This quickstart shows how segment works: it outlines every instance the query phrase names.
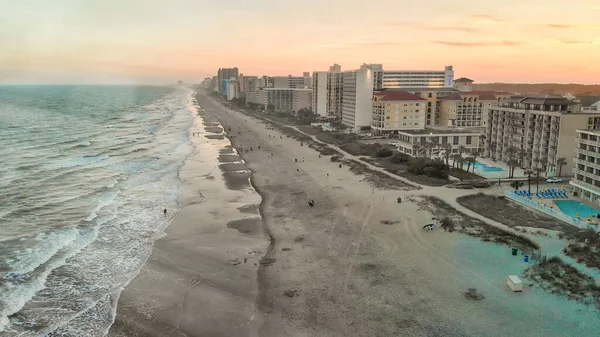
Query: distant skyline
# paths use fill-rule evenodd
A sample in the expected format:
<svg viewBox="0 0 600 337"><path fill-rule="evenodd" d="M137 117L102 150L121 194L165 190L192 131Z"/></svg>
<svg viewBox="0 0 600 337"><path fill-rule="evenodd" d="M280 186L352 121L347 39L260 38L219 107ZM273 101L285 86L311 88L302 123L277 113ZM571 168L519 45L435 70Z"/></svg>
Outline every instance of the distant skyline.
<svg viewBox="0 0 600 337"><path fill-rule="evenodd" d="M477 82L566 83L599 84L600 79L600 5L597 0L506 0L498 2L455 0L431 0L425 3L417 0L380 0L373 2L350 0L313 0L295 1L269 0L231 0L224 2L209 0L87 0L32 0L0 2L0 84L19 83L143 83L200 82L207 74L216 75L217 68L237 66L245 75L299 75L306 71L323 71L336 62L345 70L358 68L362 63L382 63L385 69L428 69L441 70L447 65L454 65L456 77L469 77Z"/></svg>

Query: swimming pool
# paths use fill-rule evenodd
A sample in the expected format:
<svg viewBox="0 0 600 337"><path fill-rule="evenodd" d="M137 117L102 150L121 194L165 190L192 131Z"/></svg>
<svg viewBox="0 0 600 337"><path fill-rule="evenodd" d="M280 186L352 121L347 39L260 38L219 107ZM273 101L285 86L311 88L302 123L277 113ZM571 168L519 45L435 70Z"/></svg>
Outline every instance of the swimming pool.
<svg viewBox="0 0 600 337"><path fill-rule="evenodd" d="M565 214L574 218L576 218L578 214L580 218L596 217L600 210L595 209L579 202L575 200L555 200L554 202L557 207Z"/></svg>
<svg viewBox="0 0 600 337"><path fill-rule="evenodd" d="M477 161L475 164L475 168L481 170L479 171L488 172L500 172L505 171L504 169L499 167L489 166L485 164L481 163Z"/></svg>

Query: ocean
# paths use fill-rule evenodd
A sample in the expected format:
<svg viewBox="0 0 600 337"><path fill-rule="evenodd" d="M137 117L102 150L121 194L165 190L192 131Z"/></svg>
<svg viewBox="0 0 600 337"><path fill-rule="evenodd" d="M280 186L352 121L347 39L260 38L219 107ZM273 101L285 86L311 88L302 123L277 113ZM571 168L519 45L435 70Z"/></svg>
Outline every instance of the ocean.
<svg viewBox="0 0 600 337"><path fill-rule="evenodd" d="M160 238L179 207L177 200L182 191L178 170L194 149L189 140L189 129L193 122L194 106L193 90L182 87L122 86L0 86L0 336L103 336L113 322L117 300L122 289L138 272L151 252L153 242Z"/></svg>

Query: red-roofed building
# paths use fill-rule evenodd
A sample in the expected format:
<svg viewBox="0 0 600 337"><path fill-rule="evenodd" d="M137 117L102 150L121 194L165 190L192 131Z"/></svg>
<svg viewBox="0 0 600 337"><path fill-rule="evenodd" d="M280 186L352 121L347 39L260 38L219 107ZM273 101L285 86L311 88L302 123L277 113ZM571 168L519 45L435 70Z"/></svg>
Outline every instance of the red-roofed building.
<svg viewBox="0 0 600 337"><path fill-rule="evenodd" d="M421 130L425 128L425 118L426 100L419 96L405 91L381 91L373 93L373 103L371 127L375 130L385 133L401 130Z"/></svg>
<svg viewBox="0 0 600 337"><path fill-rule="evenodd" d="M468 127L487 127L488 112L492 104L503 100L510 97L511 94L506 92L486 91L459 91L445 97L439 99L439 124L443 126Z"/></svg>

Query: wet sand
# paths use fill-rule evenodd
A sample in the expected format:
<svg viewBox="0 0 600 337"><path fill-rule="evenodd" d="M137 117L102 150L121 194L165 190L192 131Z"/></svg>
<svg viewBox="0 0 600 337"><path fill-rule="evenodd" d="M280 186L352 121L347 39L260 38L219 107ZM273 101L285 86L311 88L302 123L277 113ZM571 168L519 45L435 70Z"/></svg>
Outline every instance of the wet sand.
<svg viewBox="0 0 600 337"><path fill-rule="evenodd" d="M255 303L257 292L257 269L269 243L263 231L258 206L261 200L249 183L250 172L229 145L229 141L222 135L213 133L223 131L213 122L204 123L212 126L204 127L198 117L191 131L201 133L190 138L198 149L187 160L180 172L184 190L179 202L184 206L177 214L166 232L166 236L156 242L150 258L139 274L122 292L118 304L116 320L109 332L109 336L255 336L263 315L257 313Z"/></svg>

